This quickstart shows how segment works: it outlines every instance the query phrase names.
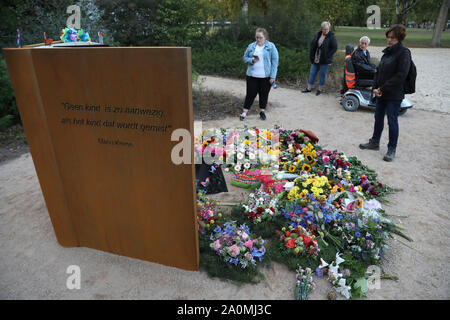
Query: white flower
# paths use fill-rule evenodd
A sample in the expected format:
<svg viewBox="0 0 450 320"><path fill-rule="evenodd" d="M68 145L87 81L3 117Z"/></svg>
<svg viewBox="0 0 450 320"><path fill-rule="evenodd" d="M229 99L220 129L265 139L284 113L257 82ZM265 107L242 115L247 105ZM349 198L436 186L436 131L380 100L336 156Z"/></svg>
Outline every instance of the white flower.
<svg viewBox="0 0 450 320"><path fill-rule="evenodd" d="M256 155L253 153L249 153L249 159L250 159L252 160L256 158Z"/></svg>
<svg viewBox="0 0 450 320"><path fill-rule="evenodd" d="M240 171L241 170L241 166L239 164L235 166L234 169L236 171Z"/></svg>
<svg viewBox="0 0 450 320"><path fill-rule="evenodd" d="M321 258L320 259L320 263L319 268L323 268L328 266L329 264Z"/></svg>
<svg viewBox="0 0 450 320"><path fill-rule="evenodd" d="M336 252L336 260L335 260L337 265L338 265L344 262L345 260L340 257L338 252L337 254Z"/></svg>
<svg viewBox="0 0 450 320"><path fill-rule="evenodd" d="M238 159L241 160L244 158L244 154L242 153L238 153L237 156Z"/></svg>
<svg viewBox="0 0 450 320"><path fill-rule="evenodd" d="M250 162L249 164L248 162L244 164L244 168L248 169L249 167L250 169L251 164L250 166Z"/></svg>
<svg viewBox="0 0 450 320"><path fill-rule="evenodd" d="M351 287L349 286L345 286L345 279L343 279L344 281L344 285L337 288L336 287L336 291L348 299L350 299L351 295L350 290L351 292Z"/></svg>

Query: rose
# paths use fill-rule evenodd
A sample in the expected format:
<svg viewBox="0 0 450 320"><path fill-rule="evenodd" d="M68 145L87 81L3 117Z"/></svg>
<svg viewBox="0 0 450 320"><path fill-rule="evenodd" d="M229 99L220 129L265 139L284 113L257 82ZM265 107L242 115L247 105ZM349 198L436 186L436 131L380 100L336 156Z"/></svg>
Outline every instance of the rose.
<svg viewBox="0 0 450 320"><path fill-rule="evenodd" d="M247 233L243 232L241 236L244 241L248 239L248 237L249 237Z"/></svg>
<svg viewBox="0 0 450 320"><path fill-rule="evenodd" d="M250 239L246 241L244 245L244 246L248 248L252 248L253 246L253 241Z"/></svg>
<svg viewBox="0 0 450 320"><path fill-rule="evenodd" d="M240 251L239 247L236 245L232 245L232 246L228 248L228 253L231 257L235 258L238 254L239 256Z"/></svg>
<svg viewBox="0 0 450 320"><path fill-rule="evenodd" d="M215 250L217 251L221 248L221 244L219 240L219 239L215 241L213 245Z"/></svg>
<svg viewBox="0 0 450 320"><path fill-rule="evenodd" d="M305 246L309 246L311 242L312 239L311 238L307 236L303 236L303 242Z"/></svg>
<svg viewBox="0 0 450 320"><path fill-rule="evenodd" d="M287 249L288 248L294 248L295 246L295 239L292 238L288 240L285 245Z"/></svg>

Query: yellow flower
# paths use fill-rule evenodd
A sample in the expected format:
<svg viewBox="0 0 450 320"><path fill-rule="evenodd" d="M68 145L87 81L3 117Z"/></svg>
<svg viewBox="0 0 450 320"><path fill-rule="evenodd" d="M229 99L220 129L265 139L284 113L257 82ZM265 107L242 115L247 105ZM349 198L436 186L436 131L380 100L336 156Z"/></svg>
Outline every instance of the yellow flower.
<svg viewBox="0 0 450 320"><path fill-rule="evenodd" d="M289 172L291 173L295 172L296 168L295 166L291 165L289 168Z"/></svg>
<svg viewBox="0 0 450 320"><path fill-rule="evenodd" d="M332 188L332 193L335 194L338 190L339 187L336 185Z"/></svg>
<svg viewBox="0 0 450 320"><path fill-rule="evenodd" d="M363 199L359 197L355 200L355 204L357 208L362 208L363 206Z"/></svg>
<svg viewBox="0 0 450 320"><path fill-rule="evenodd" d="M310 166L307 164L303 164L302 169L302 171L307 171L308 173L311 169L311 166Z"/></svg>

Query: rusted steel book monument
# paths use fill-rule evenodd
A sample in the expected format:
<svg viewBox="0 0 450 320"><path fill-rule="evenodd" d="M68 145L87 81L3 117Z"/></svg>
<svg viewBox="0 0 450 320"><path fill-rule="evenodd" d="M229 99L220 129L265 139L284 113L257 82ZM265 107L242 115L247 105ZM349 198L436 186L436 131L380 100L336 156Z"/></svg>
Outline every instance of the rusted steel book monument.
<svg viewBox="0 0 450 320"><path fill-rule="evenodd" d="M56 236L60 244L67 247L82 246L190 270L198 270L199 257L196 218L195 178L193 152L191 164L175 165L171 159L171 151L176 142L171 142L171 132L178 128L184 128L191 132L191 147L193 143L193 120L190 48L138 47L71 47L51 48L26 47L4 49L4 54L33 160Z"/></svg>

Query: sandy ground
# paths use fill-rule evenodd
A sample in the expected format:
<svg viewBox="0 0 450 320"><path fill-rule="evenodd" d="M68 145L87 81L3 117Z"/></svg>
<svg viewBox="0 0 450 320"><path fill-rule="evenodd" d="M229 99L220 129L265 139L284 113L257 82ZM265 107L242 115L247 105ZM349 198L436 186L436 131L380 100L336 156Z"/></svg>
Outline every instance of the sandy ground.
<svg viewBox="0 0 450 320"><path fill-rule="evenodd" d="M412 58L417 68L416 93L407 96L417 109L426 110L432 110L450 113L450 78L446 71L450 66L450 50L443 48L429 49L431 48L411 48ZM368 50L370 51L372 57L381 59L383 47L373 47L369 46Z"/></svg>
<svg viewBox="0 0 450 320"><path fill-rule="evenodd" d="M246 121L246 125L268 128L276 124L289 128L312 129L319 137L322 146L356 156L379 173L380 182L404 190L389 197L390 203L384 206L388 213L410 216L405 219L393 219L405 228L414 241L410 244L414 249L409 248L396 240L392 240L382 262L385 272L399 276L399 281L382 280L381 289L369 291L368 299L450 299L450 246L449 229L450 147L450 103L443 73L450 65L448 57L439 67L442 75L429 74L429 89L436 88L437 95L426 96L420 91L410 99L421 103L400 118L400 134L397 157L392 164L381 160L387 149L387 131L382 138L382 149L378 152L360 150L357 146L371 136L374 121L372 110L360 110L352 113L344 111L333 94L318 96L301 93L297 90L280 88L271 91L269 99L282 105L267 112L267 122L259 120L255 108ZM30 154L26 153L17 159L0 164L0 299L291 299L296 275L281 264L274 264L264 271L266 280L256 285L241 285L210 278L203 272L191 272L85 248L63 248L57 243L42 195ZM202 85L211 89L226 90L242 98L245 91L245 83L241 81L209 77L205 77ZM435 49L414 49L413 54L420 74L436 63ZM81 269L81 290L68 290L66 286L68 265L78 265ZM240 127L244 124L237 119L230 119L202 123L205 128L220 127ZM318 288L311 294L310 299L325 299L330 286L324 279L318 279ZM423 106L428 99L439 102L435 109L443 112L433 112ZM234 202L231 194L221 194L220 199ZM230 186L230 190L239 198L243 192ZM450 50L436 50L443 55L450 57Z"/></svg>

